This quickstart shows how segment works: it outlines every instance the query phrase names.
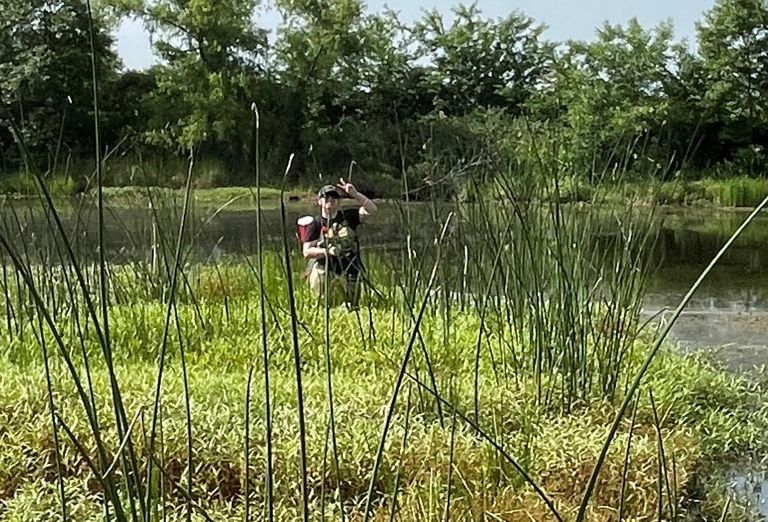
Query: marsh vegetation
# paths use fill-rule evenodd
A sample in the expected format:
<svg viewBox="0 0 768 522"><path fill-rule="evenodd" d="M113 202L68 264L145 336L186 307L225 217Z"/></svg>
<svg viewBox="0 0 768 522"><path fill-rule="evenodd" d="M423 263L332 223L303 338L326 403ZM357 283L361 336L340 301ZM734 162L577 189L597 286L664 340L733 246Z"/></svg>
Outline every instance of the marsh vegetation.
<svg viewBox="0 0 768 522"><path fill-rule="evenodd" d="M498 187L505 205L466 193L459 199L395 208L400 247L366 253L369 283L361 311L325 307L305 290L291 222L281 206L281 235L265 235L257 190L251 200L256 254L202 258L196 254L208 210L198 214L189 191L182 200L148 189L152 217L127 251L95 248L104 239L104 218L88 229L87 211L104 205L95 198L61 211L41 186L38 214L49 225L30 236L23 213L11 205L3 210L3 381L0 394L3 416L2 515L7 520L71 519L212 520L264 519L449 520L670 520L696 516L721 519L727 496L707 471L762 449L768 415L762 385L717 371L704 359L680 354L661 343L664 332L640 320L663 214L655 206L607 205L598 186L589 205L576 208L556 198L557 162L542 155L540 164L523 166ZM743 510L731 501L725 519L742 520Z"/></svg>

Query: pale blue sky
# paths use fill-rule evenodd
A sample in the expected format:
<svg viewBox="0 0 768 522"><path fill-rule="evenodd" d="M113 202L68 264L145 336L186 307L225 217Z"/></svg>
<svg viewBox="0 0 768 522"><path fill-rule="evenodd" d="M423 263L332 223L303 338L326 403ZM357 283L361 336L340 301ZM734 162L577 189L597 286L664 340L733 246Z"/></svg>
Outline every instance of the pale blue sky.
<svg viewBox="0 0 768 522"><path fill-rule="evenodd" d="M545 37L559 42L570 39L591 40L599 26L606 20L612 23L625 23L634 16L647 28L671 18L675 26L677 38L685 38L692 44L695 40L695 23L702 19L703 12L711 8L715 0L581 0L575 1L553 0L518 0L514 2L502 2L491 0L478 0L478 6L485 16L493 18L501 17L516 9L521 11L549 27ZM140 22L125 20L117 30L117 44L118 52L126 67L137 69L146 68L155 61L147 33ZM409 22L420 18L425 10L436 8L450 17L450 8L458 3L451 0L371 0L367 3L369 11L380 11L385 5L401 13L401 19ZM261 17L261 25L273 30L279 21L275 12L266 12Z"/></svg>

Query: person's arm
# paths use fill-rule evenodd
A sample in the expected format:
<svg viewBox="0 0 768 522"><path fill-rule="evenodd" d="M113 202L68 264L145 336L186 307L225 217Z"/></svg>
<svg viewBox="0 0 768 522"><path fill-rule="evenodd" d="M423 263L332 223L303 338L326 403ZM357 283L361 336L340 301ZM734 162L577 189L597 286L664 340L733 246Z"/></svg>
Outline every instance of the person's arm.
<svg viewBox="0 0 768 522"><path fill-rule="evenodd" d="M378 209L375 203L367 197L359 192L354 192L356 193L352 197L361 204L359 211L361 218L375 215Z"/></svg>
<svg viewBox="0 0 768 522"><path fill-rule="evenodd" d="M309 225L308 232L308 236L302 247L302 254L305 259L312 259L322 257L326 255L325 249L319 245L322 239L321 225L315 220Z"/></svg>
<svg viewBox="0 0 768 522"><path fill-rule="evenodd" d="M352 198L356 200L360 204L359 213L361 218L375 215L378 209L376 204L366 196L358 191L352 184L347 182L342 177L338 186L348 194Z"/></svg>
<svg viewBox="0 0 768 522"><path fill-rule="evenodd" d="M303 248L303 256L307 259L311 259L325 257L328 255L336 255L336 247L332 246L327 249L321 246L317 246L318 241L313 241L304 243Z"/></svg>
<svg viewBox="0 0 768 522"><path fill-rule="evenodd" d="M316 246L316 242L308 242L303 244L303 254L304 258L317 258L326 256L326 249L318 246Z"/></svg>

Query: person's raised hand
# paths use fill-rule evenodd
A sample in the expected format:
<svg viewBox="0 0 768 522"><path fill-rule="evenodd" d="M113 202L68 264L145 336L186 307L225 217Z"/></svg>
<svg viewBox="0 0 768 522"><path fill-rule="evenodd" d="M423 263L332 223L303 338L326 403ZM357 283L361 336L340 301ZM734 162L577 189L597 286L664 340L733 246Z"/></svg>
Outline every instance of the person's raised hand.
<svg viewBox="0 0 768 522"><path fill-rule="evenodd" d="M352 183L346 181L344 178L340 178L339 182L337 186L351 197L354 197L359 193Z"/></svg>

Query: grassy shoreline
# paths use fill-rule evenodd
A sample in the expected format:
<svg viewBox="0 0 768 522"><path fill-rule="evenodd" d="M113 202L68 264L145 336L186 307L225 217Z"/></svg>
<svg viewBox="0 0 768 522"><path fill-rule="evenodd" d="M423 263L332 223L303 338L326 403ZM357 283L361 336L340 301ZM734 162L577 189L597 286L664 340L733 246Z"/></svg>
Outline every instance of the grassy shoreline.
<svg viewBox="0 0 768 522"><path fill-rule="evenodd" d="M194 189L192 195L195 206L213 210L222 208L234 211L249 211L255 208L255 187L241 186ZM159 187L105 187L104 192L105 203L114 208L144 208L149 206L150 200L146 193L148 189L152 191L152 197L162 197L169 201L175 201L177 206L182 206L184 190ZM684 211L709 211L747 213L753 210L754 206L732 205L722 205L708 200L699 200L695 203L686 203L678 201L663 203L640 199L633 195L623 198L617 194L603 202L602 206L622 206L630 202L636 207L655 207L669 212ZM292 204L314 205L316 196L312 188L292 188L285 191L285 201ZM262 205L266 208L278 207L280 200L280 188L262 187ZM0 202L5 201L19 203L27 202L32 205L39 204L38 196L15 194L0 194ZM560 204L582 206L590 202L578 199L563 198ZM406 202L402 197L381 197L374 200L385 202ZM81 197L77 195L59 195L53 196L55 201L62 201ZM410 203L421 203L412 199Z"/></svg>
<svg viewBox="0 0 768 522"><path fill-rule="evenodd" d="M253 364L251 480L257 492L264 480L264 398L258 352L261 330L252 311L258 308L259 287L245 264L198 267L190 274L192 289L178 304L180 329L172 335L163 392L163 461L170 473L166 487L185 482L186 443L182 375L178 345L185 346L191 404L196 492L200 502L218 521L242 519L244 395L249 369ZM768 448L763 434L768 427L768 394L761 386L719 371L700 358L680 355L668 347L657 357L643 386L627 472L627 513L634 520L655 520L660 432L675 499L664 499L665 509L688 510L689 488L699 487L701 471ZM313 299L302 286L296 292L298 316L305 329L301 337L309 455L309 483L316 500L325 488L343 496L348 519L358 521L373 462L373 449L411 324L401 302L376 302L360 323L354 314L340 308L331 310L330 348L341 468L334 470L327 445L327 397L323 347L324 323ZM503 458L467 424L459 420L454 434L450 411L441 410L424 390L409 380L410 410L403 396L397 408L376 488L375 520L387 520L395 481L399 479L402 490L399 502L402 521L441 520L449 471L453 468L453 520L475 520L480 513L504 519L525 513L537 520L553 520L547 509ZM551 496L566 520L572 520L582 491L622 394L612 402L595 397L569 411L537 407L533 377L524 370L504 378L491 357L480 360L478 424L497 437ZM52 439L43 366L32 323L0 352L0 518L14 522L54 518L57 512ZM157 349L161 342L165 306L150 283L128 270L113 273L116 294L110 312L116 370L129 416L151 409ZM448 328L439 305L429 307L421 329L429 361L418 351L409 370L422 377L434 370L436 387L471 418L475 336L481 320L476 310L454 318ZM299 514L296 409L289 335L270 327L270 337L277 520L294 520ZM80 454L65 440L62 454L65 483L71 510L83 522L101 518L98 492ZM627 416L609 454L588 519L596 522L614 520L630 423ZM88 426L59 357L51 356L53 397L58 410L80 440L88 440ZM110 420L109 389L105 365L91 362L100 418ZM282 318L287 303L279 291L281 278L276 260L268 265L269 300ZM636 340L623 374L634 375L653 339L647 333ZM489 312L486 326L492 349L506 337L502 317ZM711 482L703 508L713 515L722 505L723 493ZM183 520L184 498L169 491L168 520ZM67 345L77 346L80 341L69 317L60 317ZM84 338L86 352L97 358L98 341L93 331ZM105 439L113 452L120 440L105 420ZM338 504L329 497L325 514L338 517ZM660 420L657 425L648 392L652 391ZM531 348L521 344L518 357L529 358ZM310 507L316 519L322 509L315 501ZM147 440L137 437L137 451L142 452ZM252 500L256 506L265 501L259 491ZM409 423L407 445L400 444Z"/></svg>
<svg viewBox="0 0 768 522"><path fill-rule="evenodd" d="M560 188L560 203L589 203L599 192L602 203L648 205L675 208L692 208L734 210L744 210L753 208L768 195L768 179L741 176L725 179L680 180L665 182L631 181L614 185L606 184L596 187L583 180L568 178L563 181ZM240 209L253 208L255 187L243 185L194 188L194 195L197 203L209 207L219 207L225 205ZM183 189L152 186L104 186L105 199L116 206L147 205L147 190L182 200ZM388 178L377 184L376 176L369 176L359 187L362 191L371 193L376 199L405 201L398 183ZM34 200L37 196L34 182L28 180L23 183L10 179L0 183L0 197L16 200ZM286 187L285 194L289 201L313 202L317 187L301 183ZM55 178L49 181L49 188L56 197L62 198L78 195L72 181ZM261 197L267 204L279 201L281 189L278 185L262 186ZM490 198L504 200L502 195L493 196L495 190L491 186L487 192ZM410 197L413 202L419 198Z"/></svg>

